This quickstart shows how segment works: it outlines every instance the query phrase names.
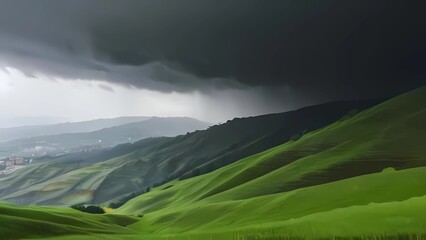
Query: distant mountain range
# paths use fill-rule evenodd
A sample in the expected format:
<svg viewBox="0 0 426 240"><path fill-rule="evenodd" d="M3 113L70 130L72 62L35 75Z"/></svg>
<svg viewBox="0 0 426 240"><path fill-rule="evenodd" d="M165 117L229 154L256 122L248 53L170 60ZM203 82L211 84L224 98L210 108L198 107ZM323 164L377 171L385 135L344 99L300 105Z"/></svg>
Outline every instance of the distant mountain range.
<svg viewBox="0 0 426 240"><path fill-rule="evenodd" d="M0 128L0 143L23 138L28 138L37 136L41 136L54 135L66 133L75 133L90 132L102 129L125 124L142 121L151 118L144 116L131 116L129 117L122 117L107 119L99 119L87 121L77 122L71 122L54 124L46 125L37 125L16 127L6 128Z"/></svg>
<svg viewBox="0 0 426 240"><path fill-rule="evenodd" d="M61 151L88 146L93 146L101 148L108 147L112 147L118 144L137 141L145 138L167 136L174 136L197 130L206 129L211 124L191 118L181 117L173 117L165 118L153 117L149 118L145 117L127 117L123 118L102 120L96 120L88 122L61 124L57 125L45 126L45 130L55 131L67 131L88 130L102 126L108 126L141 119L142 121L133 122L115 126L100 129L95 131L74 133L68 133L53 135L41 136L26 138L0 143L0 149L5 152L9 152L25 156L25 152L30 151L24 149L30 149L35 147L39 147L41 152L44 149L50 149L49 151L61 150ZM33 127L28 130L35 130Z"/></svg>
<svg viewBox="0 0 426 240"><path fill-rule="evenodd" d="M202 131L198 131L172 138L158 138L148 139L132 144L124 144L111 149L94 153L80 154L73 154L46 160L41 163L29 166L17 172L15 176L0 181L0 197L6 200L18 203L66 205L79 201L101 203L115 201L131 193L137 193L149 186L156 185L175 178L183 179L210 172L243 158L278 145L290 140L299 138L308 132L317 130L349 114L366 109L380 102L379 100L368 100L364 101L348 101L328 103L304 108L289 112L245 118L238 118ZM89 139L97 141L100 133L111 137L112 142L116 138L128 139L130 133L142 128L138 128L133 124L129 124L129 130L123 135L123 131L118 128L111 128L92 133L85 133L83 137L74 138L74 134L61 135L49 137L50 141L54 138L59 139ZM163 119L159 125L153 123L157 119L153 119L149 129L168 130L172 125L168 119ZM38 179L30 182L26 179Z"/></svg>

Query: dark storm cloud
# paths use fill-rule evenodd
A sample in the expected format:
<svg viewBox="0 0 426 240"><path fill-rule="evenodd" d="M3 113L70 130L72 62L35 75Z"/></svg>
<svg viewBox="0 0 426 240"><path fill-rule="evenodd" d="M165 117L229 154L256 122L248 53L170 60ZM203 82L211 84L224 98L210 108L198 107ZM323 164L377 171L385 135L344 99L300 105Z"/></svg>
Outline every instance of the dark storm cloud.
<svg viewBox="0 0 426 240"><path fill-rule="evenodd" d="M313 96L319 99L330 97L368 97L379 93L385 95L392 94L424 84L426 57L426 25L423 1L279 1L247 0L222 1L212 0L152 1L128 1L80 0L68 1L42 0L36 1L3 1L0 10L0 49L9 62L13 63L29 74L39 71L56 76L103 79L137 87L165 91L205 90L211 88L227 88L247 86L270 86L283 85L300 94Z"/></svg>
<svg viewBox="0 0 426 240"><path fill-rule="evenodd" d="M100 84L97 86L103 90L110 92L114 92L114 89L112 87L102 84Z"/></svg>

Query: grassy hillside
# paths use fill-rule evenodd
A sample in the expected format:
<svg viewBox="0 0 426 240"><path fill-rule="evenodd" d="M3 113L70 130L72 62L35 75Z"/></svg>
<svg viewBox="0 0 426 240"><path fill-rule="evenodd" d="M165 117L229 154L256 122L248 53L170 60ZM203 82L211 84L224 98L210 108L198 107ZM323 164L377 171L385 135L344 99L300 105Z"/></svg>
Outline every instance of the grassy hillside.
<svg viewBox="0 0 426 240"><path fill-rule="evenodd" d="M44 204L67 205L83 201L99 203L119 201L123 197L133 192L140 193L148 186L165 182L178 177L187 178L212 171L242 158L265 150L283 143L309 130L314 130L325 126L339 119L354 109L364 109L378 101L348 101L324 104L305 108L285 113L267 115L233 120L221 125L215 126L203 131L198 131L173 138L166 138L147 144L136 143L140 148L129 148L129 152L121 156L112 155L110 159L104 158L95 161L90 157L72 156L47 161L42 164L18 171L6 178L0 178L0 185L9 187L0 192L0 199L22 204ZM74 162L73 157L82 160Z"/></svg>
<svg viewBox="0 0 426 240"><path fill-rule="evenodd" d="M370 173L379 172L386 168L402 169L422 166L426 165L426 150L420 143L426 142L426 127L424 123L426 119L426 87L395 98L365 111L351 118L340 120L319 131L312 132L295 141L291 141L266 151L249 157L201 177L177 182L186 191L181 191L175 185L161 192L159 198L151 200L157 205L164 201L176 203L170 199L175 196L180 202L187 202L205 199L210 199L216 201L243 199L297 189ZM141 200L147 197L151 198L156 197L151 194L141 195ZM142 210L149 210L150 205L143 204ZM133 203L139 201L134 198Z"/></svg>
<svg viewBox="0 0 426 240"><path fill-rule="evenodd" d="M305 233L318 234L356 234L371 233L384 234L409 233L422 234L426 228L425 217L415 212L426 206L424 199L426 193L425 182L426 151L422 143L426 142L426 88L421 88L367 110L351 118L339 121L319 131L310 133L299 139L247 158L208 174L187 180L170 182L130 201L117 211L118 213L146 214L146 218L133 226L134 229L164 234L186 232L230 231L253 224L268 228L278 221L283 222L272 228L274 232L280 229L300 229L292 225L301 226L300 230L294 230L294 234L301 236ZM336 220L353 216L357 216L343 223Z"/></svg>
<svg viewBox="0 0 426 240"><path fill-rule="evenodd" d="M352 237L366 235L426 234L426 217L418 211L426 207L426 190L424 186L426 175L426 168L420 168L371 174L330 183L277 194L268 195L242 200L221 201L205 200L187 204L183 203L148 214L139 222L131 225L132 229L157 235L188 233L203 235L209 233L225 233L234 234L238 232L250 235L269 235L301 237L305 236L316 237L322 236L326 237L339 236ZM123 213L134 212L131 208L132 201L117 212Z"/></svg>
<svg viewBox="0 0 426 240"><path fill-rule="evenodd" d="M176 206L147 214L141 219L122 215L91 215L64 208L20 207L9 205L0 205L2 223L0 230L2 239L37 238L54 237L54 239L139 239L143 237L150 239L248 239L279 239L348 237L394 239L400 237L419 239L426 236L426 218L422 210L426 208L426 191L424 187L426 167L413 169L376 173L283 193L269 195L243 200L226 201L215 203L207 201ZM117 212L133 212L129 209L123 208ZM163 190L157 188L153 193Z"/></svg>
<svg viewBox="0 0 426 240"><path fill-rule="evenodd" d="M83 237L74 229L80 227L80 222L56 219L60 233L45 232L52 237L60 235L60 239L165 239L169 240L240 239L375 239L426 239L426 187L426 151L422 145L426 140L426 88L422 88L393 99L353 116L342 119L320 130L314 131L294 140L246 158L209 173L183 180L175 179L133 199L120 208L113 211L114 215L101 215L94 219L81 216L90 223L84 231L90 234ZM44 216L44 210L39 214L27 213L39 209L23 209L23 213L7 210L5 221L23 214L33 221ZM127 218L122 226L117 226L117 219L124 215L133 216L144 214L141 219ZM104 171L109 171L107 164L118 164L117 160L112 159L94 164L105 165ZM37 235L37 229L22 230L21 235L32 239L34 230ZM74 210L46 209L45 212L58 211L59 216ZM108 233L103 230L104 224L111 226ZM100 174L99 168L91 170ZM132 152L127 158L132 160ZM107 221L103 217L114 218ZM150 147L157 148L156 143ZM82 178L77 175L73 178Z"/></svg>

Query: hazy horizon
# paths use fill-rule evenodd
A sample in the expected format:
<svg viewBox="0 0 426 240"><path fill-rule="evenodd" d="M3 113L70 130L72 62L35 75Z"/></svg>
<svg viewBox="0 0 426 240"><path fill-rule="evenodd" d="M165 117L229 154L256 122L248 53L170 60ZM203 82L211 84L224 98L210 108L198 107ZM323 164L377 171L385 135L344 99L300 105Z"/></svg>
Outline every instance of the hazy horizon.
<svg viewBox="0 0 426 240"><path fill-rule="evenodd" d="M262 93L266 90L261 87L247 87L239 89L226 89L208 92L201 92L196 90L189 92L163 92L120 85L98 80L68 80L57 78L49 78L41 75L36 78L27 76L22 72L13 68L8 68L4 71L0 71L0 107L3 111L0 117L14 118L25 117L39 117L43 116L58 117L72 121L83 121L101 118L112 118L124 116L148 116L171 117L190 117L209 122L220 122L239 117L252 116L276 112L282 112L315 103L307 100L291 97L284 103L275 101L275 95L267 96Z"/></svg>

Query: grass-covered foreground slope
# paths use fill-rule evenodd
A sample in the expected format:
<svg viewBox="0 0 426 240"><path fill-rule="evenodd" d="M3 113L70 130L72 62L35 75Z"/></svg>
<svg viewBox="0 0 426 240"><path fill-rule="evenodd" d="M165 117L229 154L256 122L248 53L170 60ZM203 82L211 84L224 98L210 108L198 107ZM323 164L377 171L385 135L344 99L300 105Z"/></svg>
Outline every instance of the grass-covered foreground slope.
<svg viewBox="0 0 426 240"><path fill-rule="evenodd" d="M37 238L44 239L50 237L57 237L67 235L111 234L134 234L135 232L130 229L126 228L126 226L139 220L137 217L114 215L112 214L98 215L83 213L73 209L41 207L26 207L0 203L0 239L26 239Z"/></svg>
<svg viewBox="0 0 426 240"><path fill-rule="evenodd" d="M141 221L132 225L133 229L155 234L176 233L230 232L244 229L249 232L259 228L270 228L277 232L283 228L287 230L279 232L285 235L289 235L293 233L297 236L309 235L314 236L326 233L330 236L353 236L376 233L381 235L395 233L394 229L412 229L401 233L421 233L426 225L426 218L422 214L412 215L413 211L419 211L426 206L426 191L424 184L426 177L426 167L419 168L370 174L326 184L295 190L289 192L262 196L243 200L236 200L216 202L205 200L189 204L180 204L176 206L159 210L146 215ZM364 221L358 223L351 218L356 215ZM119 212L124 213L130 209L122 208ZM386 209L379 213L375 210ZM410 202L417 202L411 207ZM362 212L370 213L363 216ZM346 221L337 220L346 218ZM367 226L366 221L371 225Z"/></svg>
<svg viewBox="0 0 426 240"><path fill-rule="evenodd" d="M426 237L426 216L423 211L426 207L426 191L424 184L426 177L426 167L396 171L389 170L330 183L282 193L253 198L245 200L225 201L218 203L201 202L193 204L186 204L146 214L142 219L120 215L91 215L77 212L71 209L34 207L20 207L9 205L0 205L2 223L0 230L2 239L36 238L73 239L218 239L265 239L322 238L326 239L337 237L376 239L394 239L398 237L411 237L416 240ZM151 193L155 194L162 189L156 189ZM129 210L121 209L123 213Z"/></svg>
<svg viewBox="0 0 426 240"><path fill-rule="evenodd" d="M425 196L426 164L426 150L424 146L426 139L426 88L422 88L393 99L363 112L351 118L337 122L321 130L307 134L298 140L287 143L247 158L208 174L183 181L174 181L159 187L130 201L116 212L126 214L135 214L146 213L145 218L132 226L133 229L154 234L165 234L223 232L231 232L237 229L245 229L246 233L255 234L259 227L265 230L295 236L355 236L366 234L422 234L426 232L426 218L418 212L426 208Z"/></svg>
<svg viewBox="0 0 426 240"><path fill-rule="evenodd" d="M97 203L117 202L124 196L134 192L139 193L150 186L176 178L187 178L209 172L248 156L252 155L281 144L306 131L311 131L325 126L339 119L354 109L361 110L374 105L378 101L346 101L323 104L304 108L294 111L233 120L223 124L215 126L203 131L197 131L173 138L149 139L99 152L72 154L53 159L47 159L41 163L32 165L6 176L0 176L0 199L6 201L22 204L55 205L69 205L80 202Z"/></svg>

